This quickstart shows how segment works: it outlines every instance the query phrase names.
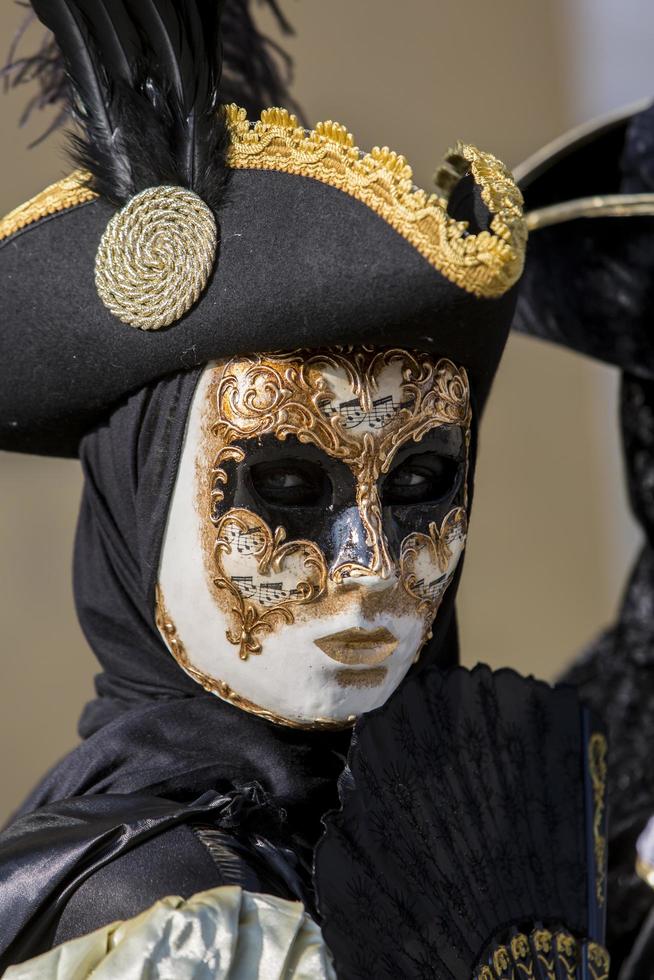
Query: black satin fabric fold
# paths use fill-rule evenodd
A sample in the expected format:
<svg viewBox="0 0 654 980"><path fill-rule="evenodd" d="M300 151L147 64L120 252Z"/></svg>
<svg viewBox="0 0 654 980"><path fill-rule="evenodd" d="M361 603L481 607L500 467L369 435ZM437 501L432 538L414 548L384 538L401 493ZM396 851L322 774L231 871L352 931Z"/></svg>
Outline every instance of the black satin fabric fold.
<svg viewBox="0 0 654 980"><path fill-rule="evenodd" d="M84 633L103 670L96 680L97 698L85 708L79 726L82 743L50 771L21 806L12 824L0 836L0 965L4 967L42 951L44 938L34 923L52 924L74 890L92 874L98 860L111 861L137 846L142 838L163 833L172 823L191 823L205 806L217 808L255 782L267 806L280 816L273 849L291 848L310 870L312 849L321 831L321 816L338 804L336 785L349 747L350 733L301 731L275 725L242 711L207 693L181 670L160 637L154 621L155 589L160 552L190 405L200 372L196 370L161 380L126 400L104 424L84 438L80 453L86 480L76 540L74 580L77 609ZM456 663L458 656L454 603L460 568L439 612L438 627L420 662Z"/></svg>
<svg viewBox="0 0 654 980"><path fill-rule="evenodd" d="M349 732L306 732L275 725L242 711L199 689L197 696L141 704L123 712L87 739L46 776L21 809L26 814L55 800L82 795L145 793L186 804L205 791L227 792L232 788L255 780L284 812L295 827L304 829L307 840L319 831L318 818L336 800L331 789L343 766L350 739Z"/></svg>
<svg viewBox="0 0 654 980"><path fill-rule="evenodd" d="M284 851L260 835L261 829L276 832L276 817L255 783L236 793L222 794L209 791L185 806L144 794L115 794L71 798L20 819L0 839L0 864L3 868L2 909L3 928L0 957L0 971L14 963L23 962L49 948L60 916L74 892L95 873L120 856L182 824L207 823L227 831L249 830L265 861L266 849L273 855L269 865L273 877L278 876L277 864L284 860ZM6 915L5 888L11 898L11 916ZM172 855L171 865L180 855ZM165 862L165 851L158 856ZM300 898L292 893L284 897ZM277 890L285 889L282 881Z"/></svg>

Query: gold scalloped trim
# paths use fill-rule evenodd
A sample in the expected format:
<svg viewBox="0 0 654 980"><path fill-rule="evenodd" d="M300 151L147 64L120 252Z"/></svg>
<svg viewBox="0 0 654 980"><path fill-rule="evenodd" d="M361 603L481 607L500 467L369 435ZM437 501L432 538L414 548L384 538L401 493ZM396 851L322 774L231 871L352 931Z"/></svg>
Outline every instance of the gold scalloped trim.
<svg viewBox="0 0 654 980"><path fill-rule="evenodd" d="M49 186L32 199L18 207L0 220L0 241L10 236L41 219L95 199L98 195L87 186L90 174L81 170L77 170L61 180Z"/></svg>
<svg viewBox="0 0 654 980"><path fill-rule="evenodd" d="M481 190L482 198L492 215L491 230L469 235L466 222L456 221L447 214L447 197L426 193L414 186L412 171L405 158L384 147L375 147L369 154L361 154L347 129L334 121L320 122L312 132L302 128L295 116L282 109L266 109L257 123L249 123L245 110L233 105L225 107L232 140L226 163L234 169L272 170L309 177L348 193L378 214L422 254L442 275L466 291L482 298L496 298L504 294L519 278L523 267L527 233L520 192L507 168L493 156L461 142L448 155L440 172L451 176L470 171ZM51 186L0 220L0 241L44 217L93 200L97 195L86 185L90 175L78 170Z"/></svg>
<svg viewBox="0 0 654 980"><path fill-rule="evenodd" d="M521 193L508 170L493 156L461 142L448 155L445 162L458 174L469 171L481 189L482 198L492 215L491 230L469 235L466 222L456 221L447 214L447 199L436 194L427 194L413 185L413 172L405 158L384 147L376 147L368 154L360 153L346 127L331 121L319 123L313 131L305 130L294 115L283 109L266 109L257 123L248 122L245 109L230 104L226 109L232 140L227 159L231 168L274 170L313 178L343 191L365 204L385 220L408 241L444 276L461 288L479 297L494 298L501 296L519 279L523 267L527 234Z"/></svg>

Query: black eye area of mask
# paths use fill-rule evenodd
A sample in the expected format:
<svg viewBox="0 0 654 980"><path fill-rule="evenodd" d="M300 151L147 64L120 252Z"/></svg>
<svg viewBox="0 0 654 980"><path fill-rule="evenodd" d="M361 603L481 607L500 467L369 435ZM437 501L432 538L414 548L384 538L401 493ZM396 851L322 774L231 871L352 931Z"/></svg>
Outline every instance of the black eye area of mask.
<svg viewBox="0 0 654 980"><path fill-rule="evenodd" d="M330 503L333 495L331 482L325 470L318 464L310 461L286 458L279 460L259 463L250 467L250 477L253 489L265 503L278 507L321 507ZM384 479L381 488L382 505L387 506L405 506L415 504L436 503L455 492L461 476L461 465L458 460L432 452L414 454L400 461Z"/></svg>
<svg viewBox="0 0 654 980"><path fill-rule="evenodd" d="M391 469L384 481L381 490L382 505L387 506L405 506L413 504L436 503L453 494L457 488L462 467L457 460L433 452L416 454L410 456Z"/></svg>
<svg viewBox="0 0 654 980"><path fill-rule="evenodd" d="M277 461L265 462L253 465L250 469L250 477L253 488L264 502L279 507L315 507L329 503L331 496L331 482L323 469L319 464L306 460L298 460L285 458Z"/></svg>

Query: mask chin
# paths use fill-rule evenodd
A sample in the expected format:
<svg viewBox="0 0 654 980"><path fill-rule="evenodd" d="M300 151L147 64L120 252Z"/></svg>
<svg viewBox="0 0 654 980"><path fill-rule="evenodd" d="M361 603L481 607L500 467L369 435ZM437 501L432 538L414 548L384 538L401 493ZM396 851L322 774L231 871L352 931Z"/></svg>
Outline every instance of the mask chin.
<svg viewBox="0 0 654 980"><path fill-rule="evenodd" d="M402 681L430 635L432 623L461 558L467 530L466 494L470 415L467 379L453 364L405 352L363 352L359 358L338 352L262 356L206 367L191 408L163 545L159 574L157 622L166 643L182 668L206 689L244 709L298 727L338 727L351 724L357 715L381 705Z"/></svg>

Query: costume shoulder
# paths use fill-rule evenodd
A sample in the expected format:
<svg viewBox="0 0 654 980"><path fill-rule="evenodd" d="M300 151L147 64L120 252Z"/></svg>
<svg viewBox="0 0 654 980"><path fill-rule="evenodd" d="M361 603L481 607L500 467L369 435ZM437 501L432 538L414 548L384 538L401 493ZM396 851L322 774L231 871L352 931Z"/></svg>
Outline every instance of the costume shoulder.
<svg viewBox="0 0 654 980"><path fill-rule="evenodd" d="M3 903L0 912L0 970L48 950L53 945L82 935L107 924L139 914L157 900L173 893L185 899L200 891L229 882L288 896L290 890L277 872L284 863L271 843L257 849L221 830L221 826L234 830L233 809L235 797L207 793L197 802L187 805L139 794L90 796L58 802L19 819L0 836L0 865L3 871ZM260 852L271 852L275 870L267 869Z"/></svg>
<svg viewBox="0 0 654 980"><path fill-rule="evenodd" d="M111 923L139 915L157 901L173 894L186 899L199 892L225 883L218 866L192 826L185 823L167 829L153 837L137 842L134 847L120 854L84 880L71 895L63 909L56 925L52 941L53 946L85 935Z"/></svg>

